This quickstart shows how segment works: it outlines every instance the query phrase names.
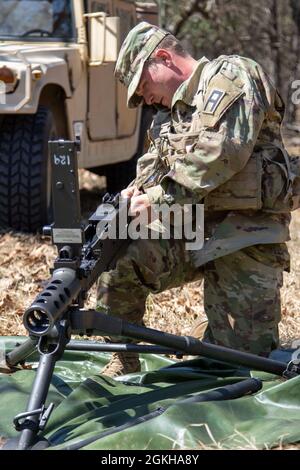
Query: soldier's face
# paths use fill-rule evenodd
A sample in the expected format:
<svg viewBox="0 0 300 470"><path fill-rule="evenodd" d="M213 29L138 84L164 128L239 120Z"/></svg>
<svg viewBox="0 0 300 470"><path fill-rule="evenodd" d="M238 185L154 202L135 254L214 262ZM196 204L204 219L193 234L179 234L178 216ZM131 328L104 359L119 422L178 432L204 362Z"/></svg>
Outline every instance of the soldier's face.
<svg viewBox="0 0 300 470"><path fill-rule="evenodd" d="M175 70L169 66L162 60L148 63L146 62L144 66L143 71L136 93L138 96L142 96L147 105L159 104L171 108L172 99L175 92L181 83Z"/></svg>

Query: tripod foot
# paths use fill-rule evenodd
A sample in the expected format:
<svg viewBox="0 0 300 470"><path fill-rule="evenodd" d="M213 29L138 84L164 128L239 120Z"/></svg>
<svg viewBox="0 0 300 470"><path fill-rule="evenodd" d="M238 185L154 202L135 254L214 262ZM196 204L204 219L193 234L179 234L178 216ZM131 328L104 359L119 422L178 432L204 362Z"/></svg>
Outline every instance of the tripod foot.
<svg viewBox="0 0 300 470"><path fill-rule="evenodd" d="M4 360L2 361L0 361L0 373L9 374L16 372L17 370L21 370L21 367L13 366L9 366L7 362Z"/></svg>
<svg viewBox="0 0 300 470"><path fill-rule="evenodd" d="M19 448L19 442L20 438L18 437L13 437L15 438L10 438L6 440L2 446L0 448L2 450L18 450ZM39 438L41 439L37 439L36 443L30 447L29 446L29 450L43 450L49 447L50 443L45 439L43 438Z"/></svg>
<svg viewBox="0 0 300 470"><path fill-rule="evenodd" d="M6 360L2 360L1 362L0 360L0 373L9 374L25 369L30 369L33 367L30 365L20 364L13 366L14 365L9 365Z"/></svg>

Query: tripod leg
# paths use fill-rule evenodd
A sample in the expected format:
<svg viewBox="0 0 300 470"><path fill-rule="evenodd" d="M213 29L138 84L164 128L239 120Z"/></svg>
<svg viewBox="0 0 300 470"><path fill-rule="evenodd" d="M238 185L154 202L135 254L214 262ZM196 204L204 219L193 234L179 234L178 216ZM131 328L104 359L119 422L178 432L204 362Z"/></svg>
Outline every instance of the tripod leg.
<svg viewBox="0 0 300 470"><path fill-rule="evenodd" d="M99 333L111 336L122 336L144 341L161 346L174 349L177 351L194 355L200 355L225 362L243 366L257 370L264 371L286 377L292 377L299 374L299 367L291 362L288 369L286 363L244 352L209 343L206 343L189 336L179 336L161 331L140 326L125 321L120 318L110 316L101 312L92 310L74 310L70 317L70 322L73 333L80 333L88 331L98 334Z"/></svg>
<svg viewBox="0 0 300 470"><path fill-rule="evenodd" d="M26 412L19 415L14 420L17 430L21 430L21 434L19 440L17 448L19 450L24 450L26 449L35 443L37 435L41 428L41 422L43 418L44 407L51 381L55 365L57 358L51 354L42 354L39 363L31 394L28 404ZM22 422L19 421L24 418Z"/></svg>
<svg viewBox="0 0 300 470"><path fill-rule="evenodd" d="M39 339L38 337L29 337L24 343L20 344L17 346L10 352L6 354L6 362L7 366L11 368L21 363L29 356L34 352L37 347L37 346Z"/></svg>
<svg viewBox="0 0 300 470"><path fill-rule="evenodd" d="M21 413L14 418L15 429L21 432L20 437L17 441L16 445L8 443L4 446L9 449L13 445L16 450L25 450L31 447L38 442L41 442L38 437L39 431L43 430L55 404L51 404L45 409L45 405L56 361L60 359L70 338L70 331L67 321L63 320L52 328L48 335L41 337L38 344L38 350L40 357L38 367L28 403L26 412Z"/></svg>

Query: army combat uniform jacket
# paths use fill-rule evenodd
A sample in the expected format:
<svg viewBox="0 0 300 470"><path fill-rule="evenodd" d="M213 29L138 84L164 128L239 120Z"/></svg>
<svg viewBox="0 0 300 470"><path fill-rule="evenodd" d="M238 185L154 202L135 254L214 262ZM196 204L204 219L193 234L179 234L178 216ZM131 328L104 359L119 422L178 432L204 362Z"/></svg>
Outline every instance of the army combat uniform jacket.
<svg viewBox="0 0 300 470"><path fill-rule="evenodd" d="M299 201L293 193L293 173L289 156L284 148L281 135L281 125L284 113L284 105L273 84L260 66L253 60L235 56L221 56L213 61L202 58L190 78L179 87L173 98L171 110L157 113L150 131L151 149L138 161L136 185L144 190L153 204L205 204L205 224L211 229L203 249L193 254L196 265L202 265L208 261L252 245L264 243L282 243L289 239L288 227L291 211Z"/></svg>

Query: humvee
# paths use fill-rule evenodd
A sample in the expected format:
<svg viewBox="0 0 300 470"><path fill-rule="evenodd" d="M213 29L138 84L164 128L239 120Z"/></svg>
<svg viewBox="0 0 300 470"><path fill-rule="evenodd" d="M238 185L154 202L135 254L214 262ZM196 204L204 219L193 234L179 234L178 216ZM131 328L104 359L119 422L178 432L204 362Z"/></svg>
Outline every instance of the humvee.
<svg viewBox="0 0 300 470"><path fill-rule="evenodd" d="M129 0L0 0L0 226L23 231L36 231L48 220L51 209L51 175L48 154L48 141L60 138L81 141L78 166L106 176L108 189L114 191L124 188L134 176L136 159L142 151L151 114L146 107L136 110L129 110L126 106L126 89L114 77L113 73L119 47L129 30L138 22L145 19L152 23L157 23L157 6L153 3L134 2Z"/></svg>

